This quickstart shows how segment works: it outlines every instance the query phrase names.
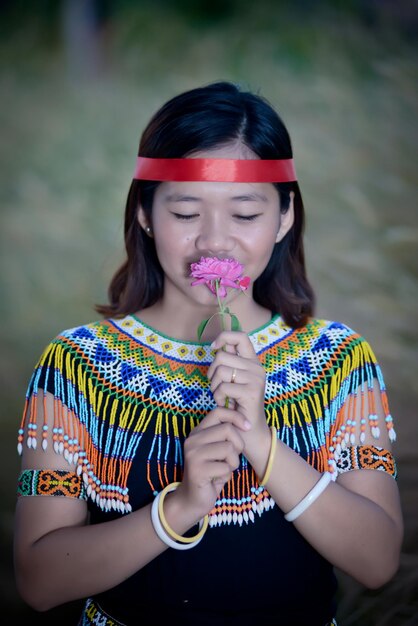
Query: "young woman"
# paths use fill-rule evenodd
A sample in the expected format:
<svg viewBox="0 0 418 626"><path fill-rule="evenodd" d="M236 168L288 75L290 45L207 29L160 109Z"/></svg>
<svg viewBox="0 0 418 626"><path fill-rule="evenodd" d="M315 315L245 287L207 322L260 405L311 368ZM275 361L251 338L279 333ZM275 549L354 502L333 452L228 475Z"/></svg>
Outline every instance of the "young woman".
<svg viewBox="0 0 418 626"><path fill-rule="evenodd" d="M97 307L104 319L59 333L41 356L30 381L19 441L22 462L16 511L15 556L17 585L25 602L41 611L80 598L87 599L80 624L145 624L151 618L175 625L236 624L319 626L335 623L336 566L370 588L381 586L397 572L403 529L392 444L395 437L381 370L367 341L343 324L314 318L314 296L306 276L302 239L304 215L288 133L279 116L263 98L223 81L178 95L157 111L142 135L134 178L127 199L125 226L127 258L110 283L110 305ZM225 288L223 302L239 321L242 330L223 330L213 281L192 279L190 270L202 260L222 273L226 267L242 267L247 278ZM212 318L199 342L196 333L200 323Z"/></svg>

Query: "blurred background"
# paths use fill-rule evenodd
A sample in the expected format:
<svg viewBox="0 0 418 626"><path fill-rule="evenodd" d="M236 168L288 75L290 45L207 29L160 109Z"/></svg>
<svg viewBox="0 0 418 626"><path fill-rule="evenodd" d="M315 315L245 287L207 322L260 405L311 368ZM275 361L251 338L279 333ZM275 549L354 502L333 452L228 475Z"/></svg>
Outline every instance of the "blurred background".
<svg viewBox="0 0 418 626"><path fill-rule="evenodd" d="M366 590L340 572L339 626L411 626L418 623L418 376L418 289L417 124L418 108L418 3L414 0L281 1L267 0L119 0L34 0L4 1L0 2L0 84L1 334L0 539L1 615L22 623L76 625L80 607L78 602L40 615L25 607L15 590L12 559L12 537L16 482L19 465L15 444L26 388L33 366L47 343L61 330L98 319L93 305L106 300L108 282L123 257L123 210L142 130L155 110L177 93L220 79L232 80L268 98L284 120L292 137L297 169L307 212L306 241L309 275L318 295L318 316L341 320L368 338L383 368L398 436L396 447L405 530L400 570L392 581L377 591Z"/></svg>

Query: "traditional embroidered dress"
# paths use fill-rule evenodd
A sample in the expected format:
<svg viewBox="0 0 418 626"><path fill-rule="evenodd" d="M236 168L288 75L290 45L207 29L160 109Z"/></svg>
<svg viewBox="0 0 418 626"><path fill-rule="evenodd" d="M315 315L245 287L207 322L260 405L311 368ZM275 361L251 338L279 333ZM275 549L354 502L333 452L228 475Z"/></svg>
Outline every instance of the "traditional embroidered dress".
<svg viewBox="0 0 418 626"><path fill-rule="evenodd" d="M40 390L54 395L54 422L52 438L55 451L77 465L77 472L24 470L19 478L18 495L54 494L86 498L93 524L113 519L149 504L167 484L181 479L183 467L183 442L193 428L215 405L206 374L214 355L208 343L180 342L162 335L131 314L122 319L105 320L65 331L54 339L40 358L30 381L18 445L45 446L51 439L46 419L36 414L36 397ZM176 624L245 624L262 619L264 624L305 624L323 626L335 616L336 579L331 564L316 552L285 518L243 455L240 464L210 513L210 526L203 540L192 550L184 552L169 549L117 587L88 600L81 624L136 624L147 617L155 619L156 613ZM290 329L277 314L268 324L248 335L266 372L265 405L266 421L278 429L278 437L321 472L330 471L335 479L339 472L362 467L397 474L392 454L382 448L363 444L366 428L379 437L374 393L380 394L390 440L395 439L382 373L368 342L344 324L314 319L301 329ZM355 408L361 403L360 441L355 441Z"/></svg>

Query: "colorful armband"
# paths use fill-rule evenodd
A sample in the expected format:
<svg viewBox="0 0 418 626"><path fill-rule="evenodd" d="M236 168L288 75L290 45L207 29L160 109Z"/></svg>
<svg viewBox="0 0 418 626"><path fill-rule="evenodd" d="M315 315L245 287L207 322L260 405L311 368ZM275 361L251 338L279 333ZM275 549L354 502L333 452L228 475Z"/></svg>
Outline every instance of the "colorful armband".
<svg viewBox="0 0 418 626"><path fill-rule="evenodd" d="M348 446L342 450L336 462L336 466L338 474L357 469L372 469L387 472L396 479L397 475L397 469L395 460L391 452L386 449L372 445L359 445L355 446Z"/></svg>
<svg viewBox="0 0 418 626"><path fill-rule="evenodd" d="M17 496L60 496L76 498L86 500L87 496L85 487L81 477L74 472L63 470L47 470L25 469L20 474L18 479Z"/></svg>

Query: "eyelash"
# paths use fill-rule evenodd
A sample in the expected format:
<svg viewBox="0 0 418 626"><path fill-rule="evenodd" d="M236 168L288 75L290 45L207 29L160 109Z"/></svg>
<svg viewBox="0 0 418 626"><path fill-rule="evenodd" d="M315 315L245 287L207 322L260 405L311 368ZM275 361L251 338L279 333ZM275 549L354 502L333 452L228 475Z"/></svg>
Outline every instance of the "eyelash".
<svg viewBox="0 0 418 626"><path fill-rule="evenodd" d="M173 213L176 219L182 220L186 220L185 221L193 219L193 218L198 216L198 214L185 215L183 214Z"/></svg>
<svg viewBox="0 0 418 626"><path fill-rule="evenodd" d="M185 215L183 214L173 213L176 219L181 220L188 221L196 217L198 217L198 214ZM234 215L233 217L237 218L237 219L250 222L250 221L254 221L258 216L258 214L254 214L254 215L245 216L241 215Z"/></svg>
<svg viewBox="0 0 418 626"><path fill-rule="evenodd" d="M246 221L254 221L258 216L258 214L254 214L254 215L245 216L241 215L239 215L233 216L241 220Z"/></svg>

